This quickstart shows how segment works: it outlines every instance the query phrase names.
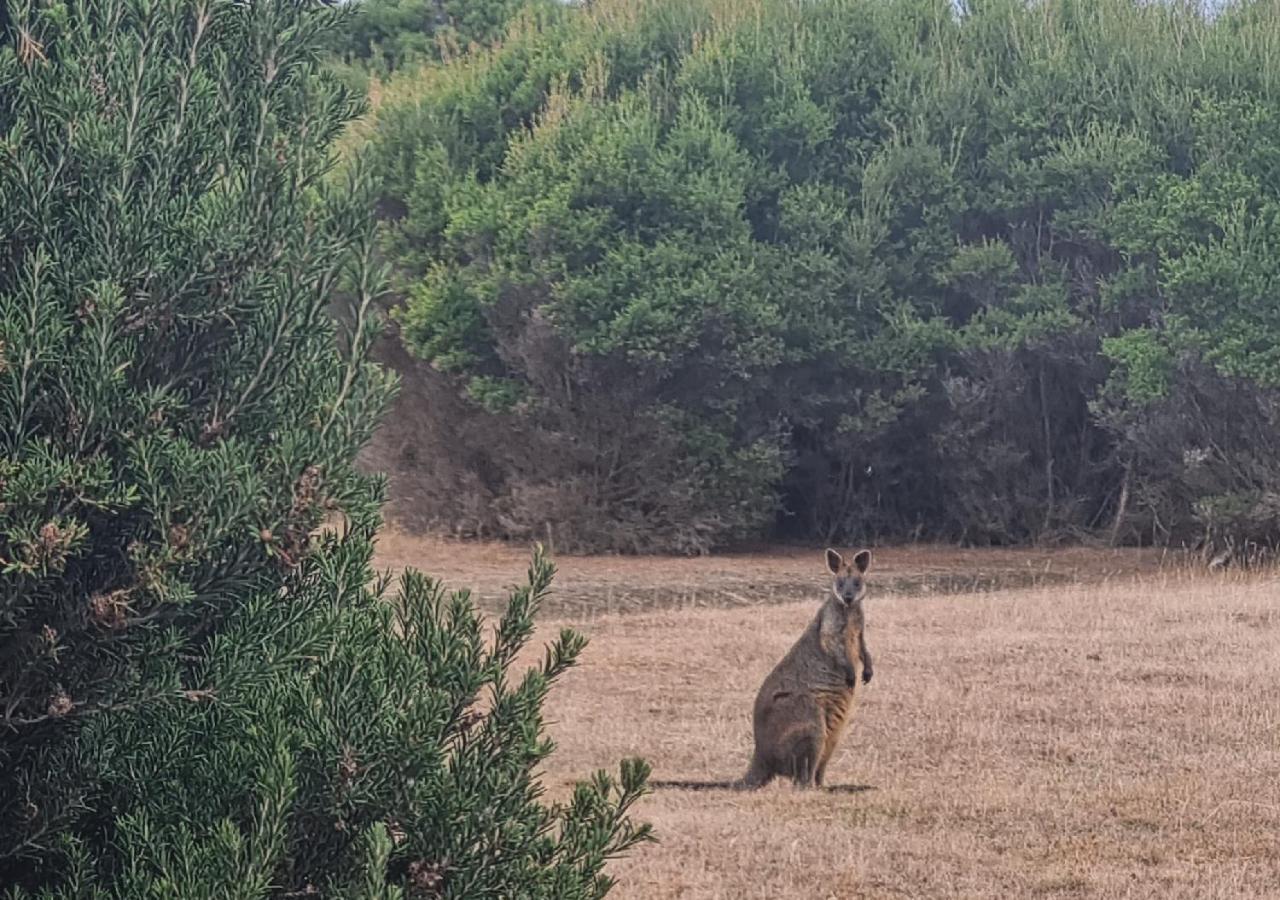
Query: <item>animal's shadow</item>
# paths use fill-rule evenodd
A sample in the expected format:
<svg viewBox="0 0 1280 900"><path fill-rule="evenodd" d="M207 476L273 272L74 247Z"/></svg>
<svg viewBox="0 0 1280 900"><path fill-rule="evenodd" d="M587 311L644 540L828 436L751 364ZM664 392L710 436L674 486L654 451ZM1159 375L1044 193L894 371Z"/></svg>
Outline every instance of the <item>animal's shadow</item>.
<svg viewBox="0 0 1280 900"><path fill-rule="evenodd" d="M721 790L735 791L743 790L736 781L729 780L721 781L673 780L650 780L647 785L654 790L670 789L696 791ZM854 794L876 790L875 786L858 784L829 785L815 789L820 792Z"/></svg>

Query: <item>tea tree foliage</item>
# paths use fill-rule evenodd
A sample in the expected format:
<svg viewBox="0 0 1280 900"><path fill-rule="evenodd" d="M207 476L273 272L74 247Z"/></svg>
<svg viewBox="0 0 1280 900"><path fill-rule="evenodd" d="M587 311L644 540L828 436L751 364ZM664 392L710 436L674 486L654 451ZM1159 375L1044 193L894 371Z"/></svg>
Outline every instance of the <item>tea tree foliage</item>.
<svg viewBox="0 0 1280 900"><path fill-rule="evenodd" d="M379 79L399 70L417 68L426 63L459 56L474 46L487 46L500 42L510 21L528 10L535 10L544 15L556 15L564 11L559 0L354 0L352 7L356 14L347 18L331 38L332 66L350 83L368 85L371 78Z"/></svg>
<svg viewBox="0 0 1280 900"><path fill-rule="evenodd" d="M1277 153L1275 4L1241 1L1207 15L1191 4L993 0L957 8L944 0L822 0L806 3L600 0L555 21L521 20L494 49L392 80L370 133L389 219L384 247L401 276L403 341L433 368L413 390L467 421L451 468L433 458L422 496L467 496L468 504L435 503L438 524L476 533L553 535L566 546L698 551L754 535L935 536L1000 544L1100 532L1125 541L1279 537L1276 398Z"/></svg>
<svg viewBox="0 0 1280 900"><path fill-rule="evenodd" d="M140 0L6 3L0 34L0 880L10 897L600 897L609 888L603 861L648 835L625 818L646 777L642 763L626 763L619 782L600 774L561 805L544 804L532 770L552 749L542 730L541 705L553 680L577 659L583 639L565 632L523 677L513 666L553 572L540 555L490 636L469 599L410 572L393 591L369 569L382 486L352 465L392 395L393 381L369 360L384 275L376 261L371 195L360 166L339 175L330 145L361 104L328 73L323 47L347 15L316 3ZM351 303L338 328L328 312L342 298Z"/></svg>

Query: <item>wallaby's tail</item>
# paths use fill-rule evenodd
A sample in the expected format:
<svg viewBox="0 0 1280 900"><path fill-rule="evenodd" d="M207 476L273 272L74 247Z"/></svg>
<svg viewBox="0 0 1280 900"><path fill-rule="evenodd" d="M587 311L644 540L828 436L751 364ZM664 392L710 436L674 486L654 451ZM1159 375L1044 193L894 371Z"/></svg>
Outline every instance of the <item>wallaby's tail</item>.
<svg viewBox="0 0 1280 900"><path fill-rule="evenodd" d="M732 781L656 780L651 779L646 782L648 787L655 790L668 789L673 789L695 791L722 790L734 790L739 782Z"/></svg>
<svg viewBox="0 0 1280 900"><path fill-rule="evenodd" d="M662 789L667 788L689 790L751 790L764 786L773 778L765 766L758 764L754 759L745 776L733 781L688 781L648 780L648 786L654 789Z"/></svg>

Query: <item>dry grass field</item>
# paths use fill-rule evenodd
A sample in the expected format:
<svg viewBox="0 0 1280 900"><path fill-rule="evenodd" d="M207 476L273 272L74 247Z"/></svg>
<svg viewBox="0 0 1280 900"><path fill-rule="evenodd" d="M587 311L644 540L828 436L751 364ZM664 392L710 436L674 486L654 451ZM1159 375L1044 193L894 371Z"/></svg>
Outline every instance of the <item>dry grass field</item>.
<svg viewBox="0 0 1280 900"><path fill-rule="evenodd" d="M1272 576L1208 576L1161 568L1151 556L1084 551L1010 554L914 549L879 553L880 577L891 586L866 601L877 672L827 773L832 790L802 793L780 783L756 793L659 789L642 802L637 815L653 823L661 840L612 865L618 898L1205 898L1280 898L1280 582ZM543 777L551 794L562 795L572 781L628 755L644 755L663 780L729 780L742 774L750 754L750 707L759 682L813 616L825 585L818 553L787 552L739 558L683 561L564 559L568 601L552 606L543 627L574 624L592 637L582 664L556 686L547 712L558 747ZM520 577L524 556L513 550L422 545L417 559L406 539L402 559L384 549L385 563L411 563L487 594ZM1002 590L963 591L964 579L983 571L975 586Z"/></svg>
<svg viewBox="0 0 1280 900"><path fill-rule="evenodd" d="M545 610L578 621L616 613L628 613L657 608L718 608L782 603L813 597L822 587L822 548L768 547L756 551L710 557L557 557L556 591ZM877 551L875 581L878 595L923 595L1076 584L1097 584L1161 571L1168 561L1160 552L1077 548L1049 550L1027 549L961 550L944 546L920 545ZM529 550L520 547L424 538L387 526L378 537L378 565L396 570L409 565L445 580L450 586L471 589L485 606L496 609L529 565Z"/></svg>

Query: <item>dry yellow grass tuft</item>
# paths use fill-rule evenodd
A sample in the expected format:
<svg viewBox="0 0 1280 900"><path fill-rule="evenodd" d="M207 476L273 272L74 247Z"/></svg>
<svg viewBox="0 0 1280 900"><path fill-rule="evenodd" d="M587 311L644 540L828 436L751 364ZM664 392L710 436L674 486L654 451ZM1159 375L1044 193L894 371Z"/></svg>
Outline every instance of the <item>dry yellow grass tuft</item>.
<svg viewBox="0 0 1280 900"><path fill-rule="evenodd" d="M828 772L829 792L807 794L779 784L754 794L663 789L646 799L637 813L655 824L660 841L613 865L619 898L941 897L1280 898L1280 587L1274 581L1149 575L1113 583L972 594L875 597L867 602L876 675ZM775 605L654 611L571 620L592 636L584 661L554 689L547 713L558 745L543 778L552 794L562 794L570 782L627 755L643 755L663 780L726 780L740 776L750 756L750 704L760 680L810 620L822 592L817 573L809 600Z"/></svg>

